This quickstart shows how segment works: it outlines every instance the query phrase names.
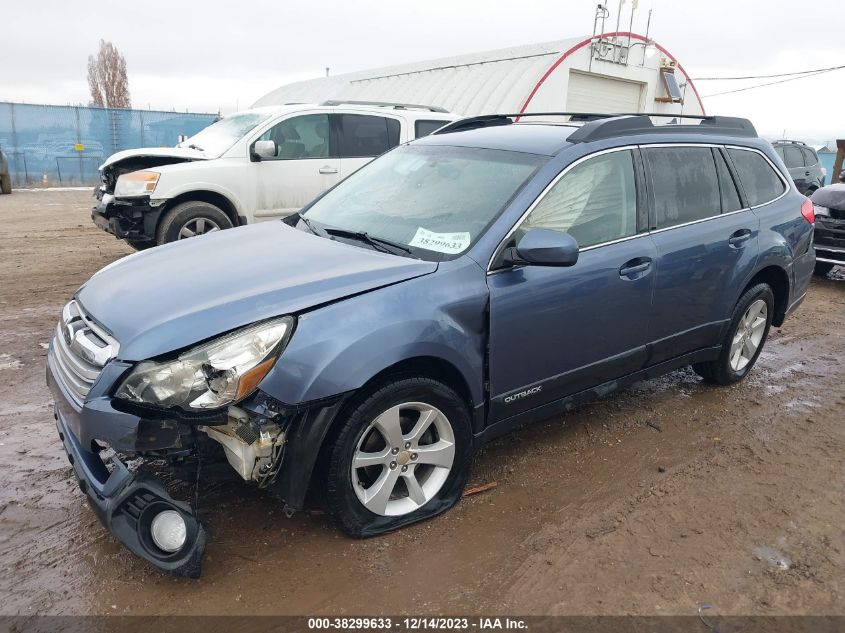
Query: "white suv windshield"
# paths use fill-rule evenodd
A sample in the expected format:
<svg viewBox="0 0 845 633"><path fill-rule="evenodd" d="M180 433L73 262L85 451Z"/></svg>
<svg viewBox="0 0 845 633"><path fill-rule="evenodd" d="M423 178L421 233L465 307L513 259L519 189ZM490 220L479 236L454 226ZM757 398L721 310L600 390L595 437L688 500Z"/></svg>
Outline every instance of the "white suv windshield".
<svg viewBox="0 0 845 633"><path fill-rule="evenodd" d="M408 247L413 255L427 260L442 260L456 257L469 248L547 157L500 150L438 146L409 146L397 148L358 171L314 203L303 215L313 224L330 232L334 229L364 233L373 238L385 240Z"/></svg>
<svg viewBox="0 0 845 633"><path fill-rule="evenodd" d="M179 145L181 147L187 147L197 149L203 152L210 158L215 158L220 156L240 139L260 124L269 118L269 114L257 113L241 113L227 117L209 126Z"/></svg>

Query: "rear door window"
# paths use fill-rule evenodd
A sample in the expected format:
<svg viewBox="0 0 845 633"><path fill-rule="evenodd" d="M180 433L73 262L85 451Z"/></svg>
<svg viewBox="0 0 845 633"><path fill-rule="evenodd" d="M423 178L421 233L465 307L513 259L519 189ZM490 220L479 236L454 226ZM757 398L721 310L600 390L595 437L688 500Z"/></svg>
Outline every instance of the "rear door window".
<svg viewBox="0 0 845 633"><path fill-rule="evenodd" d="M426 136L448 123L448 121L436 120L417 120L415 123L415 138L418 138Z"/></svg>
<svg viewBox="0 0 845 633"><path fill-rule="evenodd" d="M728 213L739 210L743 208L736 184L725 159L720 150L714 149L714 154L716 161L720 190L722 206L722 213Z"/></svg>
<svg viewBox="0 0 845 633"><path fill-rule="evenodd" d="M718 176L712 152L709 147L666 147L664 148L646 148L642 151L650 176L652 197L655 214L655 224L657 229L667 228L712 217L721 214L721 200Z"/></svg>
<svg viewBox="0 0 845 633"><path fill-rule="evenodd" d="M804 160L801 151L798 147L790 146L784 146L784 161L787 167L791 169L804 167Z"/></svg>
<svg viewBox="0 0 845 633"><path fill-rule="evenodd" d="M786 190L786 186L775 170L765 158L754 150L728 149L728 153L733 163L750 206L758 206L769 202L783 194Z"/></svg>
<svg viewBox="0 0 845 633"><path fill-rule="evenodd" d="M340 132L340 154L342 158L372 157L377 156L398 145L400 136L400 124L398 120L384 117L348 114L340 114L339 118Z"/></svg>

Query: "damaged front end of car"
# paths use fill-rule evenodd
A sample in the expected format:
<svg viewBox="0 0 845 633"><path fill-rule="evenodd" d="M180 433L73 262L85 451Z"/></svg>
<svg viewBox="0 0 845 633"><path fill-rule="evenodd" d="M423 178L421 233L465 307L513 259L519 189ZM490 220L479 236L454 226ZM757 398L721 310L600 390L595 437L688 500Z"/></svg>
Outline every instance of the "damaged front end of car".
<svg viewBox="0 0 845 633"><path fill-rule="evenodd" d="M92 220L97 227L121 239L137 242L153 240L159 217L163 208L164 200L155 199L141 191L141 195L123 196L118 189L118 181L122 176L153 174L156 167L206 159L197 152L178 149L166 152L159 149L154 152L147 150L135 150L119 153L109 158L100 168L101 185L95 188L93 194L95 202L91 212ZM143 188L149 186L150 182L137 179Z"/></svg>
<svg viewBox="0 0 845 633"><path fill-rule="evenodd" d="M172 575L195 578L200 575L202 559L209 536L208 527L197 514L197 497L205 461L211 466L227 463L244 481L280 492L288 510L301 507L311 470L303 477L299 468L281 473L291 432L298 431L308 417L322 411L335 411L330 404L289 407L256 388L285 346L295 323L290 317L276 319L234 332L170 358L134 363L119 360L119 344L90 317L75 300L66 306L48 350L47 382L55 401L55 417L59 436L80 487L102 524L129 550ZM174 497L147 466L165 463L182 479L193 480L195 495L194 505Z"/></svg>

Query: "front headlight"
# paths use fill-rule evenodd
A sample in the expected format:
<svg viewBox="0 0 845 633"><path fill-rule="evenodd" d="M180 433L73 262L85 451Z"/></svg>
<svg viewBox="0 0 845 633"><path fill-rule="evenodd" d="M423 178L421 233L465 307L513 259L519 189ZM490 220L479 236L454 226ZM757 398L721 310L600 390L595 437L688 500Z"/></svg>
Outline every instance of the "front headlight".
<svg viewBox="0 0 845 633"><path fill-rule="evenodd" d="M148 195L154 191L160 176L159 172L149 171L137 171L124 174L118 177L114 193L114 197L135 197Z"/></svg>
<svg viewBox="0 0 845 633"><path fill-rule="evenodd" d="M240 330L187 351L174 360L163 362L146 361L137 365L117 390L115 397L130 401L162 407L180 407L187 410L206 410L221 407L241 400L253 392L275 363L289 337L293 324L292 317L285 317Z"/></svg>

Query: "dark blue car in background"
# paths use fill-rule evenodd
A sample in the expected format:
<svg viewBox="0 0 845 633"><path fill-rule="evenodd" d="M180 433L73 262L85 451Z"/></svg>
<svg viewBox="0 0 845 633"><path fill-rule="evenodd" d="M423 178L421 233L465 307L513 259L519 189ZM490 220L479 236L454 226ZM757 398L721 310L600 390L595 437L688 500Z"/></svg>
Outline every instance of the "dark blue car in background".
<svg viewBox="0 0 845 633"><path fill-rule="evenodd" d="M456 121L432 135L386 153L283 222L250 226L167 245L121 259L92 276L65 309L48 353L48 382L55 397L58 430L83 491L105 526L132 551L171 573L198 576L207 532L188 503L173 498L152 474L129 471L119 455L165 460L188 476L200 476L199 459L225 458L242 479L276 492L289 512L302 508L308 491L315 491L343 530L353 536L375 535L441 513L456 503L466 482L473 453L484 442L526 422L556 415L584 400L690 364L708 383L727 384L743 379L757 361L771 325L779 326L803 299L814 269L812 205L794 186L776 153L743 118L703 117L694 125L654 125L648 116L608 116L576 127L494 115Z"/></svg>

